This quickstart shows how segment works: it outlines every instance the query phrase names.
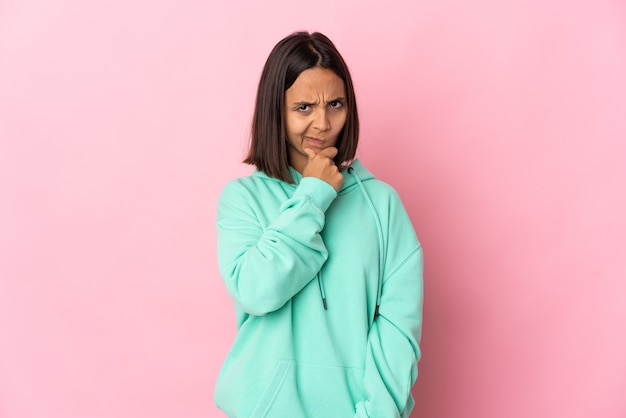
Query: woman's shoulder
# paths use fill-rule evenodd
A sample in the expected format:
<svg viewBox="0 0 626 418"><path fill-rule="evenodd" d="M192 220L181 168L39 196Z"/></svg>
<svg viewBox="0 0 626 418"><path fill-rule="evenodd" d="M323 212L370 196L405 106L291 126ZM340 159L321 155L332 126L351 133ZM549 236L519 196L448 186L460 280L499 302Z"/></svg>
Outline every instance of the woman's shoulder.
<svg viewBox="0 0 626 418"><path fill-rule="evenodd" d="M264 173L257 170L248 175L235 178L227 182L222 189L220 196L220 199L246 199L252 196L257 196L260 194L272 194L283 188L287 183L275 178L269 177Z"/></svg>
<svg viewBox="0 0 626 418"><path fill-rule="evenodd" d="M391 198L398 198L398 194L394 187L388 183L375 176L369 169L365 167L361 161L357 159L350 165L347 176L345 180L346 186L358 186L359 181L361 182L373 199L381 199L386 197Z"/></svg>
<svg viewBox="0 0 626 418"><path fill-rule="evenodd" d="M247 188L257 186L264 183L268 181L279 181L269 177L261 171L256 170L248 175L241 176L230 180L225 184L223 188L224 190L228 189Z"/></svg>

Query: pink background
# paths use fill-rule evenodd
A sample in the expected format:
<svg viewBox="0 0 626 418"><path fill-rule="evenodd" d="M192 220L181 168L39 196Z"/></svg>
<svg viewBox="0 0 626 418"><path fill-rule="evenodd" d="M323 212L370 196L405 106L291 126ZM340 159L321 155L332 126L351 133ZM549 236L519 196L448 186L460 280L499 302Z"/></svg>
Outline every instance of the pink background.
<svg viewBox="0 0 626 418"><path fill-rule="evenodd" d="M426 256L423 352L413 417L441 418L626 417L626 37L626 3L620 0L476 0L374 1L261 2L157 1L1 0L0 17L0 418L220 417L212 402L213 383L234 335L234 312L216 268L214 217L217 195L228 180L251 171L239 163L245 152L256 84L267 53L280 38L299 28L328 33L345 56L356 83L363 129L360 157L373 172L399 190L424 247Z"/></svg>

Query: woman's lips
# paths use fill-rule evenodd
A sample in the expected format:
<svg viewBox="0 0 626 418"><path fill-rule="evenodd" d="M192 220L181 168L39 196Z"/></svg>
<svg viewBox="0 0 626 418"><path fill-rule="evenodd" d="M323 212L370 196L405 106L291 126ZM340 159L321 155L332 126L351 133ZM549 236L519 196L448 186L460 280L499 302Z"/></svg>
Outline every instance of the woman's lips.
<svg viewBox="0 0 626 418"><path fill-rule="evenodd" d="M324 141L320 139L309 137L304 137L305 141L310 145L317 147L321 147L324 143Z"/></svg>

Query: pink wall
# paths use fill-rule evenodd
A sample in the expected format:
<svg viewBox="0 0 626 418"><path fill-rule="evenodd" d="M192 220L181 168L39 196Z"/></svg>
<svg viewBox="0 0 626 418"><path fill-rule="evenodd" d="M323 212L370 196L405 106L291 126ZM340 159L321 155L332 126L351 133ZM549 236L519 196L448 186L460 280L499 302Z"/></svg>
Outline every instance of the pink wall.
<svg viewBox="0 0 626 418"><path fill-rule="evenodd" d="M251 170L238 163L245 150L255 86L266 55L277 40L295 29L322 30L334 39L354 73L363 124L361 159L381 178L393 184L403 197L426 253L424 355L416 388L416 417L437 418L626 417L626 244L626 4L622 1L457 0L376 2L323 0L313 3L279 1L253 2L145 1L3 0L0 11L0 418L219 417L211 399L214 380L234 334L234 314L216 267L214 218L217 195L228 180Z"/></svg>

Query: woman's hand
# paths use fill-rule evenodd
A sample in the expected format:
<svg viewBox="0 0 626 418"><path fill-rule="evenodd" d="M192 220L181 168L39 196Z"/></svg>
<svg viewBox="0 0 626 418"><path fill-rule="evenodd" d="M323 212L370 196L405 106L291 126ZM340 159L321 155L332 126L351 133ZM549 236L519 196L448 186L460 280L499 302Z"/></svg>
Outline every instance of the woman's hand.
<svg viewBox="0 0 626 418"><path fill-rule="evenodd" d="M328 147L318 153L314 150L310 148L303 148L309 157L308 162L302 173L303 177L316 177L328 183L338 192L343 182L343 176L334 162L333 159L337 154L339 150L335 147Z"/></svg>

